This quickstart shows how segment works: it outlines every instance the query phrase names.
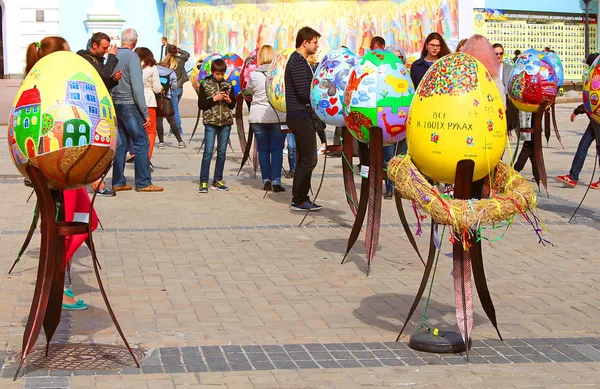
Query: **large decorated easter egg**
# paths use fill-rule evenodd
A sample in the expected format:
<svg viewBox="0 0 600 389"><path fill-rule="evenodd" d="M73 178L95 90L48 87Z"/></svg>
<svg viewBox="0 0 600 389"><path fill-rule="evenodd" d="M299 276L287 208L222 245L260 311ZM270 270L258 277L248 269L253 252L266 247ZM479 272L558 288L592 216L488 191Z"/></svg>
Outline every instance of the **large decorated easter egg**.
<svg viewBox="0 0 600 389"><path fill-rule="evenodd" d="M207 55L199 66L198 72L195 73L192 79L192 84L195 90L198 91L199 87L203 80L211 74L211 69L212 61L216 59L221 59L223 56L217 53L212 53L214 54Z"/></svg>
<svg viewBox="0 0 600 389"><path fill-rule="evenodd" d="M554 68L547 62L543 59L544 53L535 54L529 49L528 53L522 54L518 59L510 75L508 89L508 96L514 104L517 109L527 112L537 112L541 103L545 101L553 103L558 92L558 80Z"/></svg>
<svg viewBox="0 0 600 389"><path fill-rule="evenodd" d="M585 109L588 114L596 123L600 123L600 57L599 55L589 68L586 79L585 78L583 89L583 104Z"/></svg>
<svg viewBox="0 0 600 389"><path fill-rule="evenodd" d="M277 110L281 112L286 112L285 95L285 69L290 56L296 49L289 48L275 54L274 58L269 67L267 73L267 87L266 89L267 97L271 105Z"/></svg>
<svg viewBox="0 0 600 389"><path fill-rule="evenodd" d="M483 64L476 59L464 53L455 53L444 57L432 65L425 75L417 90L409 113L407 129L408 151L418 169L427 176L436 181L454 184L456 165L460 160L469 159L475 161L474 181L481 179L494 169L500 160L504 150L506 138L506 121L503 101L493 79Z"/></svg>
<svg viewBox="0 0 600 389"><path fill-rule="evenodd" d="M241 82L240 80L242 67L244 63L241 57L236 54L232 53L227 53L221 58L226 62L227 68L224 78L231 83L234 93L237 97L241 90Z"/></svg>
<svg viewBox="0 0 600 389"><path fill-rule="evenodd" d="M36 63L23 81L12 106L8 123L8 142L12 159L20 173L26 177L25 167L30 164L40 169L48 180L51 189L72 189L88 185L101 177L112 162L117 144L116 115L111 97L97 71L82 57L71 52L61 51L46 56Z"/></svg>
<svg viewBox="0 0 600 389"><path fill-rule="evenodd" d="M534 49L529 49L524 52L525 55L530 54L537 58L542 60L549 64L553 68L556 75L557 82L557 86L560 88L563 84L564 80L564 69L562 63L559 56L555 52L538 51Z"/></svg>
<svg viewBox="0 0 600 389"><path fill-rule="evenodd" d="M245 99L252 102L252 95L245 91L247 87L248 83L250 79L250 75L253 71L257 69L258 65L257 64L257 49L254 49L244 61L241 73L241 92Z"/></svg>
<svg viewBox="0 0 600 389"><path fill-rule="evenodd" d="M311 88L311 104L317 115L321 120L328 124L336 126L345 126L342 103L344 93L351 71L361 58L344 46L328 53L316 69Z"/></svg>
<svg viewBox="0 0 600 389"><path fill-rule="evenodd" d="M359 62L350 73L349 81L344 94L344 115L346 126L354 137L360 142L369 143L370 139L369 128L376 126L383 128L383 144L391 144L406 138L406 122L409 110L414 94L414 88L408 73L400 59L393 53L383 50L375 50L366 54Z"/></svg>

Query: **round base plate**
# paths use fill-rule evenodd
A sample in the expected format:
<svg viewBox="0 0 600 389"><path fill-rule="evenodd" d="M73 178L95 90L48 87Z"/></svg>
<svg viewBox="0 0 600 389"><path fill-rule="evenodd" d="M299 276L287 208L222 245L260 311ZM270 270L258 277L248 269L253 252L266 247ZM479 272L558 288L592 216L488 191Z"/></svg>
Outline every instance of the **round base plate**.
<svg viewBox="0 0 600 389"><path fill-rule="evenodd" d="M415 350L433 353L460 353L466 351L465 344L460 333L449 331L439 331L439 337L437 337L428 331L421 331L412 335L409 342L409 347ZM469 350L471 347L471 339L469 339Z"/></svg>

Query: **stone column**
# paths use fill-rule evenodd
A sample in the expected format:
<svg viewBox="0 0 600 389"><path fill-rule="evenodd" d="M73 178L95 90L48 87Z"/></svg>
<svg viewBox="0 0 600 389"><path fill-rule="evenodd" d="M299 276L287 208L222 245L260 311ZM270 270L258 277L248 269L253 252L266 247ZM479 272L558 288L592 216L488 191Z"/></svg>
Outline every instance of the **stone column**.
<svg viewBox="0 0 600 389"><path fill-rule="evenodd" d="M92 5L88 12L88 19L84 22L90 34L90 35L96 32L105 32L111 39L111 43L119 45L122 27L125 22L125 20L121 18L120 12L116 9L114 0L93 0Z"/></svg>

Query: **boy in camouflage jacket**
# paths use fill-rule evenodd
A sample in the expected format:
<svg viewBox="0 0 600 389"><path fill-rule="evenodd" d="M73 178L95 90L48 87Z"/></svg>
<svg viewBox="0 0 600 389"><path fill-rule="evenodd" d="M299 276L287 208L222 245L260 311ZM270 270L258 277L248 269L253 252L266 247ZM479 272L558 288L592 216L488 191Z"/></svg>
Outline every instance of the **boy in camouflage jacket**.
<svg viewBox="0 0 600 389"><path fill-rule="evenodd" d="M222 182L228 142L233 121L232 110L235 106L235 96L231 84L223 78L227 68L226 63L221 59L215 59L211 65L211 75L205 78L199 88L198 97L198 106L203 112L203 123L205 127L204 148L200 174L200 184L199 193L207 193L210 166L216 137L217 145L217 159L211 188L222 191L227 191L228 187Z"/></svg>

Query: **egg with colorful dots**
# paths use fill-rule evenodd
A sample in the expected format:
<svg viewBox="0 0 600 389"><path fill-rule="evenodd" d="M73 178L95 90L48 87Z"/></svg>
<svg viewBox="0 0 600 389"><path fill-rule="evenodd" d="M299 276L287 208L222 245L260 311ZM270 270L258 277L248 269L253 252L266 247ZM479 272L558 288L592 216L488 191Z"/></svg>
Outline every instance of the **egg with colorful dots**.
<svg viewBox="0 0 600 389"><path fill-rule="evenodd" d="M49 187L56 190L73 189L90 184L102 176L110 166L114 157L117 143L117 132L115 111L111 97L97 71L82 57L71 52L61 51L46 56L37 62L24 79L17 93L12 106L8 122L8 143L12 159L20 173L27 177L25 168L30 165L38 168L48 181Z"/></svg>
<svg viewBox="0 0 600 389"><path fill-rule="evenodd" d="M418 170L435 181L454 184L457 163L465 158L475 161L474 181L481 179L490 173L499 162L504 151L506 139L506 118L503 101L492 77L483 64L476 59L464 53L455 53L443 57L430 67L418 87L408 116L407 133L408 152Z"/></svg>
<svg viewBox="0 0 600 389"><path fill-rule="evenodd" d="M583 89L583 104L586 111L592 120L597 123L600 123L600 57L599 55L589 68L586 79L585 78Z"/></svg>
<svg viewBox="0 0 600 389"><path fill-rule="evenodd" d="M558 91L558 78L554 69L544 58L544 54L533 50L529 50L518 58L509 78L508 91L508 96L514 104L517 109L527 112L537 112L543 101L553 105Z"/></svg>
<svg viewBox="0 0 600 389"><path fill-rule="evenodd" d="M326 54L316 69L311 87L311 104L315 112L320 119L326 123L335 126L345 126L342 103L345 90L352 70L360 60L360 57L344 46Z"/></svg>
<svg viewBox="0 0 600 389"><path fill-rule="evenodd" d="M365 55L356 65L350 73L343 100L343 114L346 125L352 135L359 141L365 143L370 143L370 128L376 126L383 129L383 144L392 144L404 139L406 135L406 122L415 91L408 72L399 58L393 53L382 50L373 50Z"/></svg>
<svg viewBox="0 0 600 389"><path fill-rule="evenodd" d="M226 63L227 67L224 78L231 83L234 93L237 97L241 90L241 72L244 62L242 58L236 54L232 53L228 53L222 56L222 58Z"/></svg>
<svg viewBox="0 0 600 389"><path fill-rule="evenodd" d="M267 71L267 87L266 89L267 97L271 105L277 110L281 112L286 112L285 95L285 70L290 56L296 49L289 48L275 54L274 58Z"/></svg>

